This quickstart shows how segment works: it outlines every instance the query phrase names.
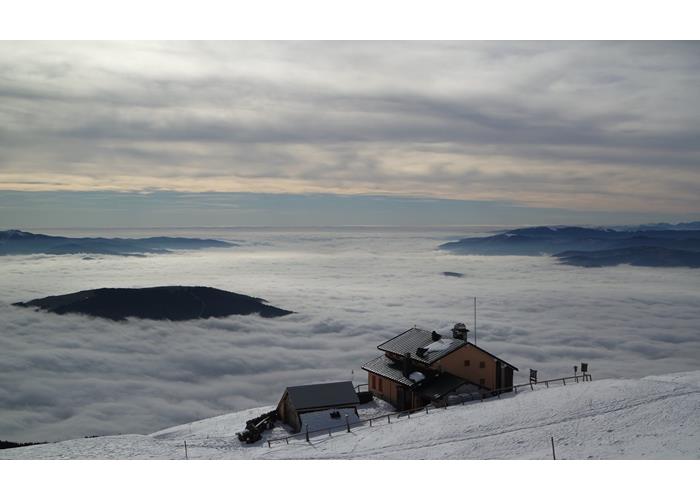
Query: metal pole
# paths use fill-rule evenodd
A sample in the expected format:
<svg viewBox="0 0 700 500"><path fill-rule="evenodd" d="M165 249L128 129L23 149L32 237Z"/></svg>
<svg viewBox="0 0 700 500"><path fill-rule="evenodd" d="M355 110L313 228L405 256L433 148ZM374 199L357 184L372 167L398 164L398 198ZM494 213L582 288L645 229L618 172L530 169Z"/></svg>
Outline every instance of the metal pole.
<svg viewBox="0 0 700 500"><path fill-rule="evenodd" d="M474 297L474 343L476 346L477 342L477 330L476 315L477 299L478 298Z"/></svg>
<svg viewBox="0 0 700 500"><path fill-rule="evenodd" d="M553 437L551 437L551 444L552 450L553 460L557 460L556 459L554 444Z"/></svg>

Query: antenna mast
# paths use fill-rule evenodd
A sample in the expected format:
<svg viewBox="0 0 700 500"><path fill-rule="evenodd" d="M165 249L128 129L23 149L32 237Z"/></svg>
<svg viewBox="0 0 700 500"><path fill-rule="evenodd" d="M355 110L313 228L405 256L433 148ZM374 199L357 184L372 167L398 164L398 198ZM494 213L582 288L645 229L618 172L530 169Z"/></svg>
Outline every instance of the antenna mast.
<svg viewBox="0 0 700 500"><path fill-rule="evenodd" d="M477 342L477 336L476 334L477 330L476 315L477 299L478 298L474 297L474 320L473 324L474 336L474 343L476 346Z"/></svg>

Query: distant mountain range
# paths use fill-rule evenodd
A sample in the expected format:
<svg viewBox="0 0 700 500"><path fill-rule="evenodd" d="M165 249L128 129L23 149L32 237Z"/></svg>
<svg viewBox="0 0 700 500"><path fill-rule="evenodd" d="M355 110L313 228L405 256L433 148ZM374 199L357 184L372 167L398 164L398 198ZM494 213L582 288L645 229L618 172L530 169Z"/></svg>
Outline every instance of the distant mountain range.
<svg viewBox="0 0 700 500"><path fill-rule="evenodd" d="M677 224L665 223L652 223L633 226L612 226L613 229L625 231L654 230L700 230L700 221L691 221L693 222L675 223Z"/></svg>
<svg viewBox="0 0 700 500"><path fill-rule="evenodd" d="M696 257L700 255L700 230L679 229L665 230L656 229L623 231L605 228L598 229L578 227L531 227L513 230L486 237L468 238L440 245L440 249L459 254L498 255L536 255L549 254L554 255L563 263L588 267L608 265L627 264L658 267L681 266L695 267Z"/></svg>
<svg viewBox="0 0 700 500"><path fill-rule="evenodd" d="M145 319L180 321L204 318L256 314L268 318L288 315L293 312L268 305L262 299L209 287L193 286L163 286L147 288L105 288L82 291L75 293L47 297L13 304L22 307L35 308L58 314L72 313L104 318L117 321L131 317Z"/></svg>
<svg viewBox="0 0 700 500"><path fill-rule="evenodd" d="M0 231L0 255L31 254L102 254L127 256L142 255L152 253L167 253L172 250L195 249L238 246L232 243L211 239L171 237L125 238L77 238L39 234L15 230Z"/></svg>
<svg viewBox="0 0 700 500"><path fill-rule="evenodd" d="M609 250L591 251L567 251L554 255L564 264L586 267L594 267L613 266L623 264L650 267L683 267L700 268L700 252L689 251L655 247L633 247L631 248L618 248Z"/></svg>

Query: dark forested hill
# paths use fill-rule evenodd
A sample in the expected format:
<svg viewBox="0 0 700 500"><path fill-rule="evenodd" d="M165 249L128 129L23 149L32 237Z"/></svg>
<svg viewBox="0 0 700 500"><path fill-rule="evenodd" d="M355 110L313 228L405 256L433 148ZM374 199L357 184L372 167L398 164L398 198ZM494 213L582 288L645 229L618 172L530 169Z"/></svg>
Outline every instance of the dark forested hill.
<svg viewBox="0 0 700 500"><path fill-rule="evenodd" d="M292 312L269 305L262 299L209 287L187 286L163 286L148 288L105 288L82 291L65 295L52 296L13 304L22 307L33 307L58 314L75 313L115 320L123 320L129 317L148 319L176 321L235 315L259 314L264 317L276 317L291 314Z"/></svg>

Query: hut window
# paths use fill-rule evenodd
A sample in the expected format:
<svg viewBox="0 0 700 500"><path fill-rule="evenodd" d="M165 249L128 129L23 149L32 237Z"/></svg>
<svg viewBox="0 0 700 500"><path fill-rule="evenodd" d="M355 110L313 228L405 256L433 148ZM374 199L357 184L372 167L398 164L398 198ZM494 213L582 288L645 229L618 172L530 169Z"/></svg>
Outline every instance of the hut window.
<svg viewBox="0 0 700 500"><path fill-rule="evenodd" d="M464 360L464 367L469 367L470 365L470 360Z"/></svg>
<svg viewBox="0 0 700 500"><path fill-rule="evenodd" d="M481 361L479 367L483 369L484 367L485 369L485 362L483 361Z"/></svg>
<svg viewBox="0 0 700 500"><path fill-rule="evenodd" d="M378 379L378 388L380 392L383 392L383 380L380 376Z"/></svg>

